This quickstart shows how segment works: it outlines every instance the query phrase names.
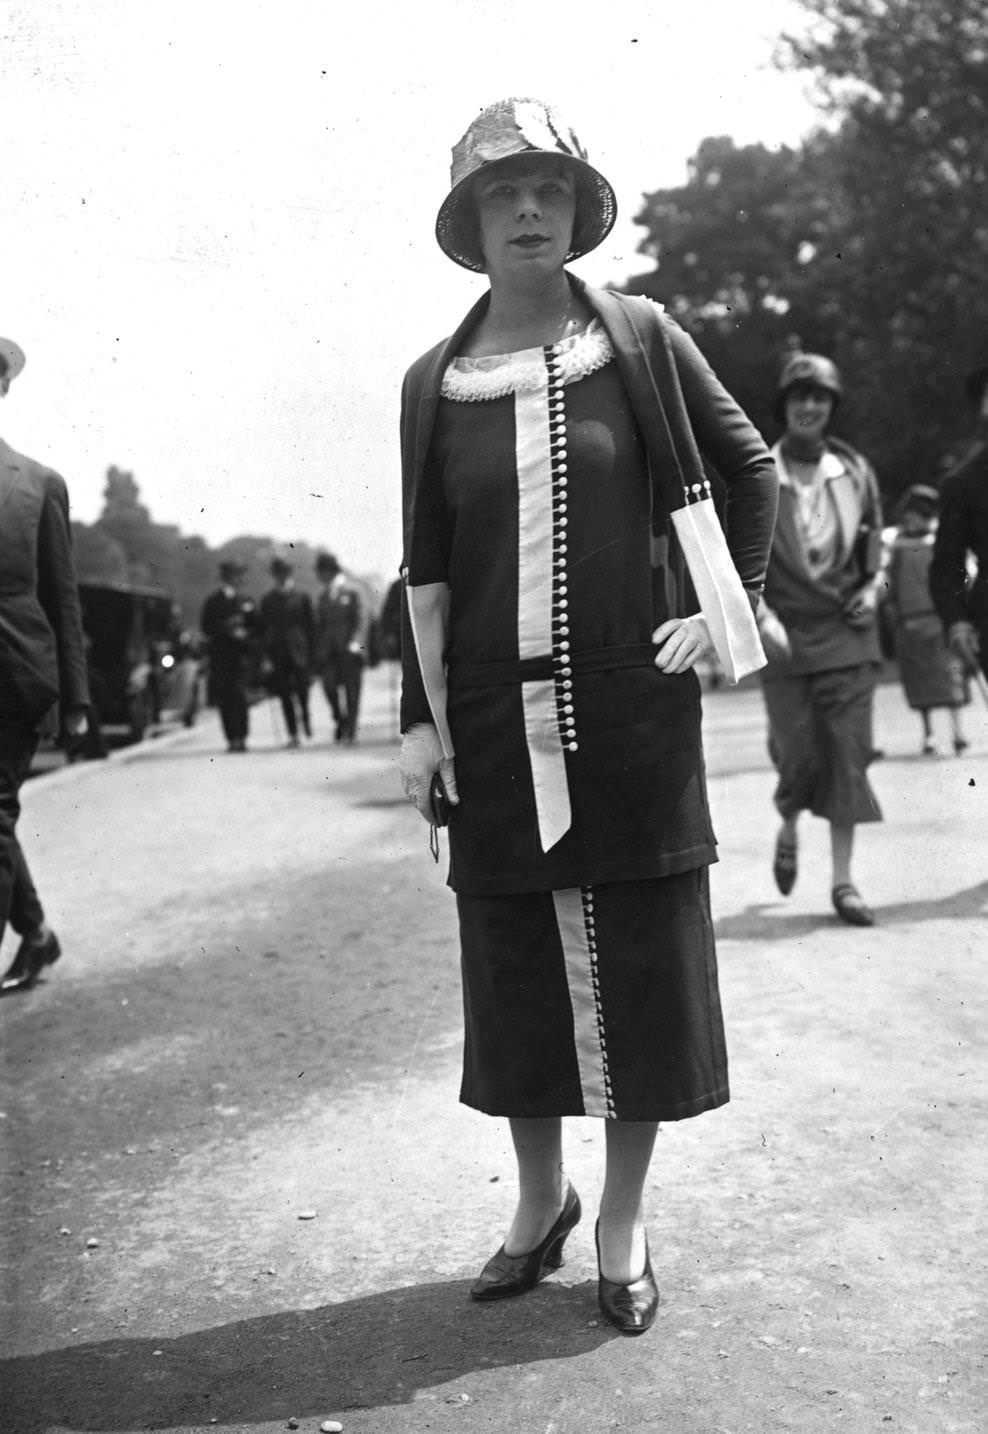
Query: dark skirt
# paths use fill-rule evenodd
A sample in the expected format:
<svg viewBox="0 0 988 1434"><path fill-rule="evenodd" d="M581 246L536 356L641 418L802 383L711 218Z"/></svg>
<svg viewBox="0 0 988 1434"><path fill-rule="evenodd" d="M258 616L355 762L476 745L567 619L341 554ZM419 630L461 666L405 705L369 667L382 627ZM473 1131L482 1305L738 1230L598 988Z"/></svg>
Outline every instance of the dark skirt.
<svg viewBox="0 0 988 1434"><path fill-rule="evenodd" d="M938 617L931 615L906 619L896 628L896 654L902 683L908 704L914 711L942 707L961 707L969 701L962 665L946 645L943 626Z"/></svg>
<svg viewBox="0 0 988 1434"><path fill-rule="evenodd" d="M675 875L561 890L496 896L458 894L465 1021L462 1102L487 1114L521 1118L587 1115L629 1121L673 1121L713 1109L729 1100L726 1053L709 900L708 870L703 867Z"/></svg>
<svg viewBox="0 0 988 1434"><path fill-rule="evenodd" d="M769 751L779 775L774 799L777 810L786 819L804 810L844 827L883 819L866 771L874 757L872 726L873 703L878 667L870 663L854 667L763 680L763 690L769 723Z"/></svg>

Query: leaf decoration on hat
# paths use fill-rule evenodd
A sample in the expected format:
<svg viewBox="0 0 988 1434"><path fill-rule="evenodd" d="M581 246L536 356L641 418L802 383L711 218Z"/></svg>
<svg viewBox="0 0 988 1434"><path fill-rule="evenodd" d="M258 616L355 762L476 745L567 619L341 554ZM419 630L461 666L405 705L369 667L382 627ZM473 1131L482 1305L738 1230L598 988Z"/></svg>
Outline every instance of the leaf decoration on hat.
<svg viewBox="0 0 988 1434"><path fill-rule="evenodd" d="M568 145L553 124L553 117L550 109L537 101L520 100L514 104L514 117L520 134L524 141L534 149L550 151L556 149L566 153L570 152Z"/></svg>

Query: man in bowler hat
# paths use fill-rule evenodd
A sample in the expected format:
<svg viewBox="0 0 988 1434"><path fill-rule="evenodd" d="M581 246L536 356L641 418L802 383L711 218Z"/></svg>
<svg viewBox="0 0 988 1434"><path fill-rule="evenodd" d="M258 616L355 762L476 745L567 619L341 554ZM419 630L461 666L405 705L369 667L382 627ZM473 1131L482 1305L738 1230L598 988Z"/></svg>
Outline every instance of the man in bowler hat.
<svg viewBox="0 0 988 1434"><path fill-rule="evenodd" d="M72 552L68 496L65 481L48 467L17 453L0 439L0 699L0 941L8 922L21 939L13 961L0 981L0 995L29 989L62 954L58 938L48 924L17 835L20 788L28 776L42 721L58 702L62 730L67 739L78 739L85 731L89 697L83 630ZM11 340L0 338L0 397L4 397L26 362L22 350Z"/></svg>
<svg viewBox="0 0 988 1434"><path fill-rule="evenodd" d="M217 707L229 751L236 754L246 751L249 728L248 684L252 643L257 629L257 615L254 602L242 592L247 568L240 562L230 560L219 563L220 586L205 599L199 624L208 642L209 669L208 688L210 702Z"/></svg>
<svg viewBox="0 0 988 1434"><path fill-rule="evenodd" d="M940 515L930 572L930 589L934 604L945 627L950 648L971 673L980 669L988 676L988 364L970 372L965 383L966 392L976 411L975 441L967 455L943 479L940 490ZM972 580L967 563L972 554L977 564L977 572Z"/></svg>

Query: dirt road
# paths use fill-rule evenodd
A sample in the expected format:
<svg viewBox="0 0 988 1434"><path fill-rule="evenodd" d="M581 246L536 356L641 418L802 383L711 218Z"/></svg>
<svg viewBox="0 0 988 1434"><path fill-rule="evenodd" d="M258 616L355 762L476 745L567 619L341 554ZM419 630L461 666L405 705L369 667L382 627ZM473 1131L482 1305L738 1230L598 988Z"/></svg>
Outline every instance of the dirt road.
<svg viewBox="0 0 988 1434"><path fill-rule="evenodd" d="M779 1431L983 1434L988 1416L984 1363L986 1079L988 714L971 708L972 753L924 761L897 688L880 689L876 783L887 821L861 832L858 877L881 922L872 932L841 927L828 907L826 830L806 824L797 890L784 902L770 879L771 789L758 691L710 693L706 702L710 790L723 858L712 875L734 1099L724 1110L662 1131L648 1193L653 1256L664 1300L655 1330L638 1341L617 1337L596 1317L592 1214L602 1172L600 1123L570 1122L566 1161L589 1214L569 1243L566 1268L527 1298L487 1309L466 1300L467 1285L500 1238L512 1200L512 1164L504 1128L457 1105L460 1023L453 905L419 819L399 800L389 671L371 674L364 739L351 751L333 746L323 708L313 744L289 753L267 707L253 710L253 752L228 757L211 716L187 734L28 784L22 830L66 954L43 986L0 1003L4 1058L2 1223L5 1320L0 1375L2 1434L133 1434L143 1429L258 1434L338 1420L348 1434L629 1431L671 1434L774 1434Z"/></svg>

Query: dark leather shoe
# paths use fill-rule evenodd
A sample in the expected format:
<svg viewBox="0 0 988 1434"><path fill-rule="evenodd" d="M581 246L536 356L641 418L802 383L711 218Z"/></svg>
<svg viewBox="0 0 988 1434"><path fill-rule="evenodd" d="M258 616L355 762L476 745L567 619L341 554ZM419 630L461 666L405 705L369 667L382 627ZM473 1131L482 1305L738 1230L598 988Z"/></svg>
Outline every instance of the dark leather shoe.
<svg viewBox="0 0 988 1434"><path fill-rule="evenodd" d="M832 899L835 910L840 919L849 924L864 927L871 927L876 923L874 914L864 901L855 887L848 882L833 887Z"/></svg>
<svg viewBox="0 0 988 1434"><path fill-rule="evenodd" d="M516 1296L527 1292L549 1274L560 1268L563 1262L562 1251L566 1238L581 1218L581 1205L575 1189L570 1185L561 1213L541 1243L529 1252L515 1256L507 1255L503 1245L487 1263L469 1292L472 1299L486 1301Z"/></svg>
<svg viewBox="0 0 988 1434"><path fill-rule="evenodd" d="M635 1335L646 1332L654 1322L660 1300L651 1265L647 1237L644 1274L637 1280L628 1284L622 1284L608 1280L600 1273L598 1283L598 1300L600 1308L607 1321L624 1334ZM599 1272L600 1260L599 1226L595 1232Z"/></svg>
<svg viewBox="0 0 988 1434"><path fill-rule="evenodd" d="M45 966L54 964L61 954L60 944L54 932L50 932L43 941L23 939L11 965L0 982L0 994L30 989L34 985Z"/></svg>

